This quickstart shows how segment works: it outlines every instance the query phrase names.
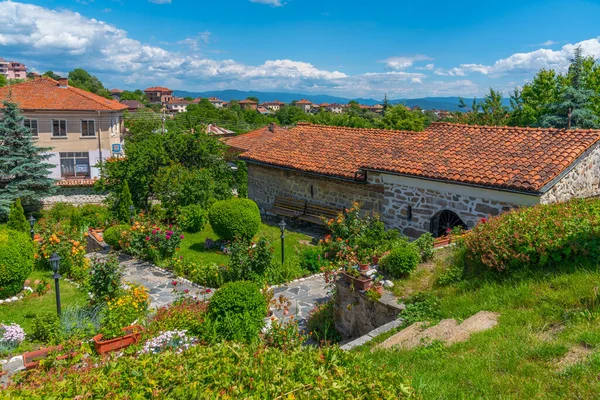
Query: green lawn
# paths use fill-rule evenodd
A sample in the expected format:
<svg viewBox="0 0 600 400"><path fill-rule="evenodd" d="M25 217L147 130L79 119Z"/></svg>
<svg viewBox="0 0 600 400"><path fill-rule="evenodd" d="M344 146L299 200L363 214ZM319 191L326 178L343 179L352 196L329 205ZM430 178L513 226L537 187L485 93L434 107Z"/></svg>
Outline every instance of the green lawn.
<svg viewBox="0 0 600 400"><path fill-rule="evenodd" d="M185 233L184 238L180 246L181 250L178 254L189 260L204 264L227 264L228 257L214 250L208 250L204 248L205 239L209 238L215 240L219 239L208 223L204 230L198 233ZM256 238L263 236L268 238L274 248L274 260L281 260L281 247L280 232L279 227L262 224ZM311 237L306 235L289 231L285 232L285 251L286 257L295 255L302 246L299 242L301 240L311 241Z"/></svg>
<svg viewBox="0 0 600 400"><path fill-rule="evenodd" d="M28 279L32 280L41 279L45 279L51 283L51 289L44 295L40 297L31 297L15 302L4 304L0 304L0 322L5 323L18 323L27 333L31 332L33 320L36 314L48 311L51 312L56 312L56 307L54 283L51 272L45 271L33 271ZM60 283L61 297L61 303L63 309L73 305L82 305L86 303L88 295L71 284L61 279Z"/></svg>
<svg viewBox="0 0 600 400"><path fill-rule="evenodd" d="M384 365L388 368L399 371L411 379L414 386L426 399L486 398L543 399L574 398L587 399L600 398L600 298L598 294L600 283L600 267L568 273L537 273L497 282L463 282L436 288L433 284L436 275L441 272L440 264L420 266L418 272L403 285L397 285L397 294L403 290L409 293L428 290L440 299L439 316L431 322L436 322L441 318L454 318L462 320L482 310L500 312L499 325L488 331L475 334L466 342L447 347L434 346L404 351L395 350L370 352L374 343L358 349L377 366Z"/></svg>

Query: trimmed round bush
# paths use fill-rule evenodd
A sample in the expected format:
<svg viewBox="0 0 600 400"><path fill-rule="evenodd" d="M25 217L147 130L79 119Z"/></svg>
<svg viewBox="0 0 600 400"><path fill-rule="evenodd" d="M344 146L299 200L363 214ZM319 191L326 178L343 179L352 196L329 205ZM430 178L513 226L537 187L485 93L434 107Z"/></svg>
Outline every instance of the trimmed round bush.
<svg viewBox="0 0 600 400"><path fill-rule="evenodd" d="M103 234L104 241L114 249L116 250L120 249L119 241L121 238L122 233L129 230L131 226L124 224L112 226L106 229Z"/></svg>
<svg viewBox="0 0 600 400"><path fill-rule="evenodd" d="M209 222L214 232L221 238L225 240L232 240L236 238L240 238L246 240L251 240L258 231L261 223L261 218L259 209L255 202L249 199L237 198L216 202L209 210Z"/></svg>
<svg viewBox="0 0 600 400"><path fill-rule="evenodd" d="M256 338L264 325L264 320L267 310L267 301L256 284L249 281L238 281L225 284L218 290L210 300L208 308L208 316L209 320L215 323L215 329L223 339L244 342L249 342Z"/></svg>
<svg viewBox="0 0 600 400"><path fill-rule="evenodd" d="M205 209L200 205L193 204L193 205L184 206L179 208L178 212L177 221L178 226L184 231L194 233L202 231L206 223L207 219L207 213Z"/></svg>
<svg viewBox="0 0 600 400"><path fill-rule="evenodd" d="M408 245L406 246L394 248L391 252L380 261L380 267L394 278L406 277L415 270L420 261L421 257L420 253L417 247L413 245Z"/></svg>
<svg viewBox="0 0 600 400"><path fill-rule="evenodd" d="M5 299L21 292L25 281L32 271L34 262L34 249L32 241L28 234L3 228L0 228L0 299Z"/></svg>

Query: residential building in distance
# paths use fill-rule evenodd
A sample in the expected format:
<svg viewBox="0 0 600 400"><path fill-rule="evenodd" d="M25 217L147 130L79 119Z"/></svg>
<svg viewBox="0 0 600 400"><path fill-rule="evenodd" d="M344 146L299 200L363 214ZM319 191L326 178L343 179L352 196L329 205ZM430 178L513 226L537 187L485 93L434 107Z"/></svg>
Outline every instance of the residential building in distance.
<svg viewBox="0 0 600 400"><path fill-rule="evenodd" d="M222 127L218 126L214 124L208 124L205 132L210 135L214 135L219 137L222 138L232 137L236 135L236 133L235 132Z"/></svg>
<svg viewBox="0 0 600 400"><path fill-rule="evenodd" d="M325 107L326 110L332 112L330 113L340 114L344 112L344 106L340 104L334 103L332 104L330 104Z"/></svg>
<svg viewBox="0 0 600 400"><path fill-rule="evenodd" d="M23 64L18 62L10 61L6 61L0 57L0 75L4 75L8 79L27 79L27 67Z"/></svg>
<svg viewBox="0 0 600 400"><path fill-rule="evenodd" d="M17 103L25 118L24 125L30 129L39 146L51 148L48 152L50 156L48 163L54 165L49 177L57 179L87 179L99 177L98 163L121 151L123 136L123 112L128 106L68 85L68 79L55 80L44 77L6 87L0 88L0 101L10 98Z"/></svg>
<svg viewBox="0 0 600 400"><path fill-rule="evenodd" d="M249 109L256 110L258 105L256 101L246 99L238 102L238 103L242 109Z"/></svg>
<svg viewBox="0 0 600 400"><path fill-rule="evenodd" d="M181 98L174 98L166 103L165 106L168 112L172 114L181 113L185 112L187 110L187 106L191 104L192 104L192 102Z"/></svg>
<svg viewBox="0 0 600 400"><path fill-rule="evenodd" d="M279 111L284 105L286 104L280 101L276 100L275 101L269 102L265 102L260 105L275 112Z"/></svg>
<svg viewBox="0 0 600 400"><path fill-rule="evenodd" d="M164 105L170 101L176 99L173 95L173 91L167 88L158 86L156 87L150 87L144 90L145 95L150 103L160 104Z"/></svg>
<svg viewBox="0 0 600 400"><path fill-rule="evenodd" d="M312 102L305 99L301 99L301 100L296 102L295 105L300 108L306 113L310 113L313 104Z"/></svg>
<svg viewBox="0 0 600 400"><path fill-rule="evenodd" d="M248 165L248 197L267 210L272 209L276 197L293 198L321 206L343 209L355 202L363 203L365 211L377 211L388 228L396 228L409 237L417 237L428 231L436 237L441 236L454 227L473 228L480 220L518 207L567 201L574 197L600 197L600 130L580 130L494 126L474 126L435 122L422 132L416 132L338 127L300 123L282 135L269 133L266 128L229 139L226 144L244 153L239 156Z"/></svg>
<svg viewBox="0 0 600 400"><path fill-rule="evenodd" d="M121 99L121 93L123 93L123 90L117 89L112 89L108 92L110 92L110 95L113 100L120 101Z"/></svg>
<svg viewBox="0 0 600 400"><path fill-rule="evenodd" d="M208 100L214 106L219 109L223 108L224 104L225 103L221 100L215 97L209 97Z"/></svg>
<svg viewBox="0 0 600 400"><path fill-rule="evenodd" d="M122 100L120 103L126 106L127 106L127 110L130 112L136 112L141 109L145 108L144 104L136 100Z"/></svg>
<svg viewBox="0 0 600 400"><path fill-rule="evenodd" d="M258 112L263 115L271 115L275 113L271 110L261 105L262 106L258 106L257 109Z"/></svg>

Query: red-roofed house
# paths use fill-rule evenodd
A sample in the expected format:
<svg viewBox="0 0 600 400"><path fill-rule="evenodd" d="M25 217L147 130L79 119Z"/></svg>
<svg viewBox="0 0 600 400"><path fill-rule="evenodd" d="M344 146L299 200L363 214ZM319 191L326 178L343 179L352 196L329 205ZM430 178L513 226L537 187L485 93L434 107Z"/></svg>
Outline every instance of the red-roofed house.
<svg viewBox="0 0 600 400"><path fill-rule="evenodd" d="M238 102L238 103L242 109L251 109L256 110L258 105L258 103L252 100L245 99L247 100L242 100Z"/></svg>
<svg viewBox="0 0 600 400"><path fill-rule="evenodd" d="M0 88L0 102L9 98L19 105L25 118L24 124L31 129L32 133L37 139L39 146L52 148L48 162L55 165L50 176L57 179L81 179L98 177L99 172L95 165L100 161L110 157L113 153L113 145L121 147L123 122L122 113L127 106L114 101L68 85L68 79L57 81L45 77L6 87ZM0 103L0 117L3 106Z"/></svg>
<svg viewBox="0 0 600 400"><path fill-rule="evenodd" d="M181 98L174 98L165 104L167 111L168 112L172 114L182 113L186 111L188 105L192 104L192 102Z"/></svg>
<svg viewBox="0 0 600 400"><path fill-rule="evenodd" d="M296 102L295 105L300 108L306 113L310 113L313 104L312 102L305 99L301 99L301 100Z"/></svg>
<svg viewBox="0 0 600 400"><path fill-rule="evenodd" d="M472 227L482 219L517 207L562 201L575 197L600 196L600 130L571 130L532 128L471 126L436 122L423 132L411 132L324 126L302 123L281 135L276 135L248 149L239 157L248 163L249 197L266 209L272 208L276 196L293 197L324 206L344 208L356 201L364 203L365 209L379 212L388 227L400 229L406 235L415 237L427 231L439 236L454 226Z"/></svg>
<svg viewBox="0 0 600 400"><path fill-rule="evenodd" d="M163 104L163 105L170 101L176 99L173 95L173 91L167 88L158 86L156 87L150 87L144 90L144 92L150 103Z"/></svg>
<svg viewBox="0 0 600 400"><path fill-rule="evenodd" d="M275 123L272 123L267 126L244 134L228 138L224 140L225 144L229 147L229 152L237 154L249 151L256 148L272 139L276 135L283 136L287 133L287 129L276 125Z"/></svg>

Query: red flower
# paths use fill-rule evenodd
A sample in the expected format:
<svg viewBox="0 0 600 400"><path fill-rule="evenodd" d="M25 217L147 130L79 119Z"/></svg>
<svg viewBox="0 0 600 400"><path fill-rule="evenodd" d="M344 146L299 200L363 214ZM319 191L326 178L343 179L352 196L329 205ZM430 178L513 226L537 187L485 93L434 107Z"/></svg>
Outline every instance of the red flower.
<svg viewBox="0 0 600 400"><path fill-rule="evenodd" d="M172 281L172 285L175 286L177 285L177 281L173 280L175 281Z"/></svg>
<svg viewBox="0 0 600 400"><path fill-rule="evenodd" d="M150 237L148 236L146 236L145 240L148 241L150 240Z"/></svg>
<svg viewBox="0 0 600 400"><path fill-rule="evenodd" d="M186 289L185 288L184 293L188 294L186 293L189 293L189 291L190 290Z"/></svg>
<svg viewBox="0 0 600 400"><path fill-rule="evenodd" d="M211 293L211 289L206 289L205 293L208 293L206 294Z"/></svg>

